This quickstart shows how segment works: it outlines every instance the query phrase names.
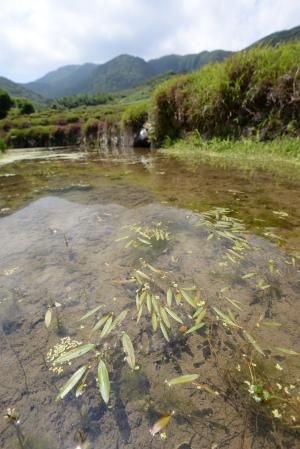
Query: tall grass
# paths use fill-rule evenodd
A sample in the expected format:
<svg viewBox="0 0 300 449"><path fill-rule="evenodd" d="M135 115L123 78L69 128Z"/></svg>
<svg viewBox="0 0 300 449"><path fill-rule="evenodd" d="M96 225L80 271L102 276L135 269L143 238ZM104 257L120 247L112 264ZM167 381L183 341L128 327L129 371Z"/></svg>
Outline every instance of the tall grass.
<svg viewBox="0 0 300 449"><path fill-rule="evenodd" d="M187 132L197 129L204 137L222 137L248 135L253 135L259 132L262 138L273 137L287 133L292 134L299 134L300 104L300 41L269 48L260 47L238 53L221 63L209 64L200 70L167 82L157 88L152 98L151 111L151 116L156 132L156 142L161 143L167 135L172 138L182 136Z"/></svg>

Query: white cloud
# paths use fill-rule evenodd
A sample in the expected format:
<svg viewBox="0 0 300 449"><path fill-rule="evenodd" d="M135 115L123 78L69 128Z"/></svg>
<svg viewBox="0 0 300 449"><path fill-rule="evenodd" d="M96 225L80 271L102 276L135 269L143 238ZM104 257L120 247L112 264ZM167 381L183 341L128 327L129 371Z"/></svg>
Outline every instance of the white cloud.
<svg viewBox="0 0 300 449"><path fill-rule="evenodd" d="M300 10L298 0L220 0L135 0L1 0L0 17L0 74L18 81L25 81L33 79L61 65L88 62L103 62L121 53L129 53L148 58L160 56L167 53L186 53L219 48L237 50L272 32L300 24Z"/></svg>

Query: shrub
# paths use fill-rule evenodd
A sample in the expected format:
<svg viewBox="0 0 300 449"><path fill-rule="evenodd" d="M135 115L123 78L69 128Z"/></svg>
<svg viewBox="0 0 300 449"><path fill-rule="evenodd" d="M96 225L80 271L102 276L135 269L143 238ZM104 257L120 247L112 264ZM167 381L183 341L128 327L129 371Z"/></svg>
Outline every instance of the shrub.
<svg viewBox="0 0 300 449"><path fill-rule="evenodd" d="M0 89L0 119L5 118L9 110L11 109L14 104L13 100L11 98L7 92L2 89Z"/></svg>
<svg viewBox="0 0 300 449"><path fill-rule="evenodd" d="M139 131L148 118L148 102L140 102L129 105L122 114L121 119L121 124L123 128L131 128L135 133Z"/></svg>

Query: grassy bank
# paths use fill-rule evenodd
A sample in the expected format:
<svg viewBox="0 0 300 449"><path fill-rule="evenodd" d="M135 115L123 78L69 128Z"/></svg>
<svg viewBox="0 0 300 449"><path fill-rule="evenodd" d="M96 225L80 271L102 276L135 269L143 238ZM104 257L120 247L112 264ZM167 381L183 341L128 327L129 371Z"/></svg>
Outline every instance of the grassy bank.
<svg viewBox="0 0 300 449"><path fill-rule="evenodd" d="M185 139L179 140L172 144L164 146L161 150L162 154L175 157L190 164L197 164L204 162L224 167L234 167L248 170L260 168L291 179L300 181L300 138L296 137L283 137L263 142L247 138L237 140L223 139L217 139L203 140L197 132L195 132Z"/></svg>
<svg viewBox="0 0 300 449"><path fill-rule="evenodd" d="M259 135L260 139L268 139L284 135L300 135L300 68L299 63L300 41L271 48L260 47L238 53L221 63L209 64L200 70L166 82L157 88L152 98L151 115L151 120L154 126L156 143L161 144L167 136L172 139L182 137L187 133L197 130L206 138L221 137L219 138L251 136Z"/></svg>

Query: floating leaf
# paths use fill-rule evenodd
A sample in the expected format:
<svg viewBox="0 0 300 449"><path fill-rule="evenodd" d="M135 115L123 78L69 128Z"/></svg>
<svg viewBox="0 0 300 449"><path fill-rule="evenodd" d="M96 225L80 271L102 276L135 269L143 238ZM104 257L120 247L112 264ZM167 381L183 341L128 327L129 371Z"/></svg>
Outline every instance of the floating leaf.
<svg viewBox="0 0 300 449"><path fill-rule="evenodd" d="M151 318L152 325L154 332L157 330L158 323L157 318L157 316L155 312L153 310Z"/></svg>
<svg viewBox="0 0 300 449"><path fill-rule="evenodd" d="M170 329L171 327L170 321L166 312L164 308L161 307L160 310L160 315L164 323L167 327L168 328Z"/></svg>
<svg viewBox="0 0 300 449"><path fill-rule="evenodd" d="M139 270L136 270L135 273L142 278L143 278L147 280L151 281L151 278L146 274Z"/></svg>
<svg viewBox="0 0 300 449"><path fill-rule="evenodd" d="M199 375L197 374L187 374L189 375L184 375L174 378L169 381L166 381L166 382L168 386L172 386L182 384L194 382L195 380L199 378Z"/></svg>
<svg viewBox="0 0 300 449"><path fill-rule="evenodd" d="M234 327L239 327L231 318L219 309L217 307L213 307L213 309L222 320L227 324Z"/></svg>
<svg viewBox="0 0 300 449"><path fill-rule="evenodd" d="M100 359L98 366L98 376L99 390L101 395L103 399L106 404L109 402L110 388L110 384L108 372L105 363L101 360Z"/></svg>
<svg viewBox="0 0 300 449"><path fill-rule="evenodd" d="M165 308L165 309L170 316L176 321L181 324L183 324L183 322L179 316L172 310L166 307Z"/></svg>
<svg viewBox="0 0 300 449"><path fill-rule="evenodd" d="M105 315L100 318L100 319L95 325L92 329L92 332L94 332L102 327L111 315L109 314L105 314Z"/></svg>
<svg viewBox="0 0 300 449"><path fill-rule="evenodd" d="M160 433L168 424L172 416L173 415L166 415L158 420L153 426L150 430L151 435L154 436L158 433Z"/></svg>
<svg viewBox="0 0 300 449"><path fill-rule="evenodd" d="M160 320L159 322L161 330L166 341L169 342L169 338L166 327L165 327L164 323Z"/></svg>
<svg viewBox="0 0 300 449"><path fill-rule="evenodd" d="M172 290L170 287L167 292L167 303L170 308L172 306L172 302L173 296Z"/></svg>
<svg viewBox="0 0 300 449"><path fill-rule="evenodd" d="M189 305L190 305L194 308L198 307L196 302L185 290L181 289L180 291L183 297Z"/></svg>
<svg viewBox="0 0 300 449"><path fill-rule="evenodd" d="M130 337L125 333L122 338L123 347L126 354L127 355L126 360L132 370L136 369L135 368L135 355L133 346Z"/></svg>
<svg viewBox="0 0 300 449"><path fill-rule="evenodd" d="M89 373L89 370L87 370L77 387L76 390L75 394L76 398L80 397L83 393L84 389L86 386L86 380Z"/></svg>
<svg viewBox="0 0 300 449"><path fill-rule="evenodd" d="M188 334L196 331L201 328L205 326L205 323L201 322L197 324L186 331L185 334Z"/></svg>
<svg viewBox="0 0 300 449"><path fill-rule="evenodd" d="M149 313L151 313L152 309L152 306L151 297L147 292L147 300L146 298L147 304L147 308Z"/></svg>
<svg viewBox="0 0 300 449"><path fill-rule="evenodd" d="M117 316L112 324L112 328L116 327L117 326L121 323L123 322L127 315L129 311L130 310L126 309L123 311Z"/></svg>
<svg viewBox="0 0 300 449"><path fill-rule="evenodd" d="M179 305L180 305L182 297L181 293L179 292L181 291L177 291L175 295L176 304Z"/></svg>
<svg viewBox="0 0 300 449"><path fill-rule="evenodd" d="M130 237L129 236L126 236L122 237L114 241L119 242L125 240L126 240Z"/></svg>
<svg viewBox="0 0 300 449"><path fill-rule="evenodd" d="M113 319L111 315L106 322L104 326L100 335L100 339L101 339L108 335L112 329L112 323Z"/></svg>
<svg viewBox="0 0 300 449"><path fill-rule="evenodd" d="M137 320L137 324L140 320L143 312L143 305L142 305L139 310Z"/></svg>
<svg viewBox="0 0 300 449"><path fill-rule="evenodd" d="M55 360L55 364L61 364L67 362L68 362L85 354L95 348L95 344L89 344L91 343L82 345L63 354Z"/></svg>
<svg viewBox="0 0 300 449"><path fill-rule="evenodd" d="M289 355L298 356L300 355L300 353L297 352L293 350L286 348L282 347L278 347L277 350L279 350L281 352Z"/></svg>
<svg viewBox="0 0 300 449"><path fill-rule="evenodd" d="M138 240L142 243L147 244L145 245L150 245L151 247L151 242L148 240L143 239L139 237L138 236Z"/></svg>
<svg viewBox="0 0 300 449"><path fill-rule="evenodd" d="M80 380L85 373L87 369L87 365L84 365L75 372L59 391L56 397L56 400L63 399L73 388Z"/></svg>
<svg viewBox="0 0 300 449"><path fill-rule="evenodd" d="M243 332L245 336L248 340L253 346L261 355L265 356L265 354L262 349L258 344L254 338L244 330Z"/></svg>
<svg viewBox="0 0 300 449"><path fill-rule="evenodd" d="M53 308L49 307L48 308L45 315L45 324L46 328L50 328L49 327L51 323L52 317L52 309Z"/></svg>
<svg viewBox="0 0 300 449"><path fill-rule="evenodd" d="M196 324L201 322L205 316L206 314L206 309L202 309L201 311L200 309L200 313L196 316Z"/></svg>
<svg viewBox="0 0 300 449"><path fill-rule="evenodd" d="M100 304L102 305L99 305L87 313L81 318L80 319L79 321L82 321L88 318L94 314L101 308L105 305Z"/></svg>

